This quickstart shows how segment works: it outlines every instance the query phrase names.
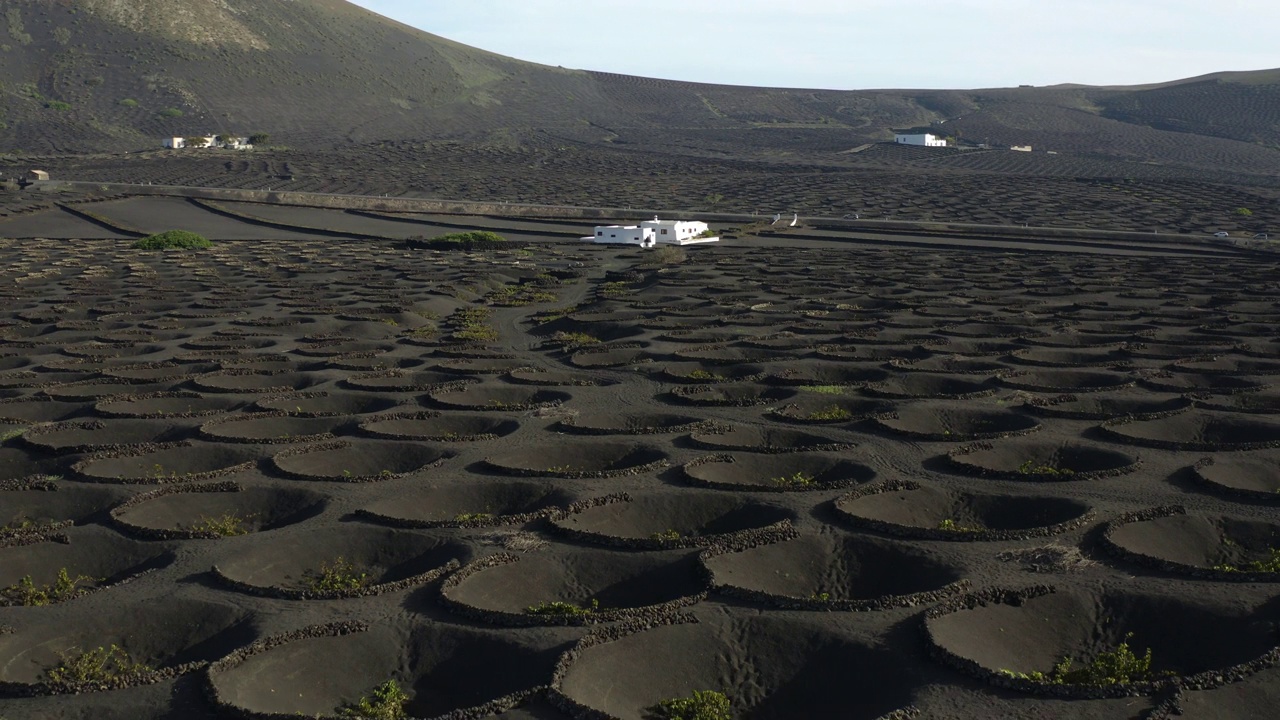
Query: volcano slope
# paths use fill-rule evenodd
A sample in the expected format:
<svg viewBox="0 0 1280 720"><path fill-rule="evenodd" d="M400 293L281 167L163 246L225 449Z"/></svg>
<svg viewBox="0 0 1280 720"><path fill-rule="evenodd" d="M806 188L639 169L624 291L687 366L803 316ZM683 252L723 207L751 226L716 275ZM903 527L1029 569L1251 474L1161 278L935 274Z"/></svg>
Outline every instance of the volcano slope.
<svg viewBox="0 0 1280 720"><path fill-rule="evenodd" d="M673 254L586 245L529 232L529 245L478 251L411 250L402 242L280 237L226 242L192 253L140 252L119 239L0 242L0 524L0 706L8 717L116 718L335 716L395 680L412 718L647 718L661 702L706 691L724 693L735 718L856 717L1166 718L1177 703L1192 717L1263 717L1277 699L1276 468L1268 353L1280 337L1278 262L1253 255L1166 255L1159 246L969 250L754 238ZM1087 672L1131 653L1123 675Z"/></svg>

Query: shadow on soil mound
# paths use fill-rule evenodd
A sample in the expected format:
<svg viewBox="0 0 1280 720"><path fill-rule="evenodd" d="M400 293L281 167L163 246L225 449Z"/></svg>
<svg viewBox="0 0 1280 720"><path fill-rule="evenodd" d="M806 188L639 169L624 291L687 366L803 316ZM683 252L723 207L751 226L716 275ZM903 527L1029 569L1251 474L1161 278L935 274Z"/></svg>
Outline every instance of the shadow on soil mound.
<svg viewBox="0 0 1280 720"><path fill-rule="evenodd" d="M961 569L910 545L842 533L823 533L723 554L710 554L702 559L718 592L788 609L831 610L870 610L912 605L960 591Z"/></svg>
<svg viewBox="0 0 1280 720"><path fill-rule="evenodd" d="M265 535L226 555L212 570L220 581L234 589L256 595L294 599L353 597L376 594L428 582L470 558L471 551L463 544L447 539L415 532L372 527L358 524L336 528L289 531ZM229 541L228 548L237 547Z"/></svg>
<svg viewBox="0 0 1280 720"><path fill-rule="evenodd" d="M622 413L601 411L599 412L587 412L562 420L555 426L555 430L568 433L588 435L636 435L686 432L709 423L700 417L663 413Z"/></svg>
<svg viewBox="0 0 1280 720"><path fill-rule="evenodd" d="M332 717L343 708L353 705L390 679L410 696L403 708L410 718L434 718L475 708L467 717L486 717L509 708L537 687L549 683L558 648L527 645L507 636L468 628L432 623L407 630L357 625L315 626L273 638L210 668L209 679L214 701L232 712L257 717L283 717L296 715Z"/></svg>
<svg viewBox="0 0 1280 720"><path fill-rule="evenodd" d="M754 425L720 426L708 430L691 433L690 438L695 446L718 451L729 451L733 450L766 453L786 453L810 451L839 450L853 447L854 443L798 430Z"/></svg>
<svg viewBox="0 0 1280 720"><path fill-rule="evenodd" d="M180 483L211 479L253 468L263 455L256 449L210 444L193 445L185 443L181 445L150 452L109 455L90 458L74 464L73 469L81 479L93 482L132 484L151 484Z"/></svg>
<svg viewBox="0 0 1280 720"><path fill-rule="evenodd" d="M673 388L665 398L679 404L698 406L748 407L785 401L798 395L796 390L787 388L773 388L749 382L737 383L729 383L706 385L687 385Z"/></svg>
<svg viewBox="0 0 1280 720"><path fill-rule="evenodd" d="M870 481L877 475L872 468L843 458L836 454L816 453L797 453L770 455L724 454L705 456L687 463L682 469L687 481L716 489L779 492L839 489Z"/></svg>
<svg viewBox="0 0 1280 720"><path fill-rule="evenodd" d="M1069 394L1047 399L1036 399L1023 405L1028 412L1045 417L1088 420L1107 420L1120 417L1149 418L1185 411L1192 406L1191 400L1180 396L1153 397L1140 395L1112 395L1090 394L1079 396Z"/></svg>
<svg viewBox="0 0 1280 720"><path fill-rule="evenodd" d="M129 446L180 441L192 434L192 426L181 422L156 419L110 419L59 423L32 429L22 436L23 442L45 451L61 453L74 453L125 448Z"/></svg>
<svg viewBox="0 0 1280 720"><path fill-rule="evenodd" d="M451 611L482 622L514 626L543 625L577 625L606 622L646 613L656 614L699 601L706 595L707 583L693 552L680 550L639 553L607 550L571 548L561 552L493 556L463 569L444 582L440 599Z"/></svg>
<svg viewBox="0 0 1280 720"><path fill-rule="evenodd" d="M687 493L648 495L634 499L620 498L615 502L596 505L553 520L552 524L560 532L576 539L603 545L647 549L702 546L728 535L762 528L796 518L795 513L779 506L719 493Z"/></svg>
<svg viewBox="0 0 1280 720"><path fill-rule="evenodd" d="M166 566L175 558L171 549L165 544L134 542L98 525L67 529L64 535L29 544L24 544L0 549L0 588L14 587L28 575L37 588L55 585L61 571L65 570L69 578L85 577L85 581L77 586L81 589L91 590L109 587L146 571Z"/></svg>
<svg viewBox="0 0 1280 720"><path fill-rule="evenodd" d="M257 628L249 612L231 605L181 598L168 597L101 608L72 617L25 624L21 632L11 635L0 635L0 687L23 694L76 693L155 683L196 669L250 643L257 635ZM129 679L118 679L104 687L96 683L53 682L47 675L48 671L85 652L117 646L127 654L129 661L145 665L146 669Z"/></svg>
<svg viewBox="0 0 1280 720"><path fill-rule="evenodd" d="M768 415L787 422L803 424L837 424L854 422L890 412L897 406L893 402L863 398L841 394L836 395L824 394L802 393L785 405L768 411Z"/></svg>
<svg viewBox="0 0 1280 720"><path fill-rule="evenodd" d="M362 440L357 442L340 441L288 449L272 457L270 463L278 473L293 479L346 482L370 482L387 480L417 472L434 466L455 455L451 452L435 447L418 443L369 440Z"/></svg>
<svg viewBox="0 0 1280 720"><path fill-rule="evenodd" d="M1117 442L1174 450L1211 451L1251 450L1280 447L1280 422L1267 418L1231 413L1217 413L1199 410L1151 420L1130 421L1126 419L1105 424L1098 429L1107 439Z"/></svg>
<svg viewBox="0 0 1280 720"><path fill-rule="evenodd" d="M1280 503L1280 458L1273 456L1252 456L1243 458L1206 458L1193 466L1192 471L1195 478L1211 490L1233 497L1262 503Z"/></svg>
<svg viewBox="0 0 1280 720"><path fill-rule="evenodd" d="M836 511L850 524L896 535L937 540L975 541L1004 540L1046 536L1063 532L1086 523L1092 516L1089 506L1082 502L1066 498L993 495L948 491L907 481L891 481L858 489L835 501Z"/></svg>
<svg viewBox="0 0 1280 720"><path fill-rule="evenodd" d="M977 409L966 406L929 403L920 403L907 406L893 413L874 418L873 422L880 428L895 434L928 441L967 441L991 439L1027 434L1040 429L1040 423L1034 418L1010 411Z"/></svg>
<svg viewBox="0 0 1280 720"><path fill-rule="evenodd" d="M490 440L509 435L520 428L519 421L488 415L474 415L428 411L424 412L386 415L369 420L358 427L361 431L373 437L398 440L459 442L470 441Z"/></svg>
<svg viewBox="0 0 1280 720"><path fill-rule="evenodd" d="M702 621L664 624L615 639L591 637L563 658L567 669L556 691L571 705L600 717L628 720L651 720L657 705L665 700L692 696L694 692L717 691L728 697L733 717L751 720L790 720L794 718L835 718L865 720L882 717L909 704L921 680L913 661L883 647L874 647L835 632L828 625L808 618L756 616L746 618L710 617Z"/></svg>
<svg viewBox="0 0 1280 720"><path fill-rule="evenodd" d="M349 425L349 421L339 418L306 418L293 416L278 412L236 414L209 421L200 426L198 433L202 439L218 442L252 444L289 444L303 442L316 442L333 439L334 433Z"/></svg>
<svg viewBox="0 0 1280 720"><path fill-rule="evenodd" d="M284 396L260 400L256 404L261 410L286 412L301 417L322 417L369 414L385 411L399 404L395 399L355 392L319 392Z"/></svg>
<svg viewBox="0 0 1280 720"><path fill-rule="evenodd" d="M108 508L121 498L121 491L99 487L73 486L56 484L49 489L31 489L0 492L0 539L17 534L25 534L47 528L51 525L80 522Z"/></svg>
<svg viewBox="0 0 1280 720"><path fill-rule="evenodd" d="M429 395L432 402L449 409L458 409L478 411L520 411L560 404L572 398L571 394L560 391L546 390L518 386L491 384L477 384L456 389L434 392Z"/></svg>
<svg viewBox="0 0 1280 720"><path fill-rule="evenodd" d="M873 395L892 398L972 399L994 394L997 390L994 384L968 376L954 376L919 373L911 373L868 385L865 390Z"/></svg>
<svg viewBox="0 0 1280 720"><path fill-rule="evenodd" d="M1122 374L1082 370L1037 370L1022 372L1000 378L1003 385L1011 388L1035 392L1078 393L1100 392L1114 390L1133 385L1136 381L1132 377Z"/></svg>
<svg viewBox="0 0 1280 720"><path fill-rule="evenodd" d="M1179 505L1129 514L1109 524L1103 537L1117 555L1167 571L1228 580L1280 582L1280 524L1226 516L1190 514Z"/></svg>
<svg viewBox="0 0 1280 720"><path fill-rule="evenodd" d="M526 522L534 516L542 516L567 508L574 498L569 492L550 484L526 482L497 482L459 484L436 487L418 487L396 492L394 496L371 504L356 512L361 517L392 526L418 528L460 526L483 526Z"/></svg>

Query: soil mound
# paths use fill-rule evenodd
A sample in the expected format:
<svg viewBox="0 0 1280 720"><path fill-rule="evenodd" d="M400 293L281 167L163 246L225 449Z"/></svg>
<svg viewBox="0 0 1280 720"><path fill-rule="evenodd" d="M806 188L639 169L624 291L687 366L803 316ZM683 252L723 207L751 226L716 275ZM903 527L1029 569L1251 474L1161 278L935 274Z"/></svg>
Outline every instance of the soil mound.
<svg viewBox="0 0 1280 720"><path fill-rule="evenodd" d="M650 495L633 499L628 496L583 508L552 520L552 524L559 532L572 538L600 545L636 549L655 549L703 546L713 542L725 541L733 535L756 530L794 519L795 513L779 506L716 493L695 492L672 495Z"/></svg>
<svg viewBox="0 0 1280 720"><path fill-rule="evenodd" d="M525 450L504 453L487 457L483 462L490 469L507 475L573 478L604 478L643 474L666 466L668 454L657 446L620 442L596 441L582 441L558 445L543 445Z"/></svg>
<svg viewBox="0 0 1280 720"><path fill-rule="evenodd" d="M1280 414L1280 389L1269 388L1256 391L1225 395L1219 395L1199 396L1196 401L1197 406L1209 409L1222 411L1261 414Z"/></svg>
<svg viewBox="0 0 1280 720"><path fill-rule="evenodd" d="M767 453L784 453L827 450L841 450L853 447L855 443L792 429L753 425L719 426L707 430L695 432L690 435L692 442L697 446L713 450L724 451L736 450Z"/></svg>
<svg viewBox="0 0 1280 720"><path fill-rule="evenodd" d="M252 614L235 606L180 597L167 597L102 608L70 618L60 618L25 624L21 632L10 635L0 635L0 689L19 694L81 693L151 684L193 671L250 643L258 633ZM104 687L92 682L56 681L49 679L47 672L63 664L66 659L100 647L118 647L126 653L130 661L144 665L146 669L127 679L121 678Z"/></svg>
<svg viewBox="0 0 1280 720"><path fill-rule="evenodd" d="M350 623L330 626L313 626L261 642L210 668L209 682L214 702L229 712L257 717L315 716L332 717L392 678L410 698L403 708L410 718L440 717L456 712L465 717L482 717L511 708L550 678L557 651L544 645L531 647L517 639L488 632L437 623L419 625L407 631L387 626L372 627Z"/></svg>
<svg viewBox="0 0 1280 720"><path fill-rule="evenodd" d="M567 669L555 692L574 709L622 720L640 720L654 717L653 710L663 701L709 690L723 693L729 701L734 716L756 720L790 720L794 718L841 718L847 720L871 720L885 717L909 704L918 688L911 660L888 649L846 636L830 626L808 617L756 615L742 620L716 615L694 622L670 621L641 631L597 637L591 636L563 658Z"/></svg>
<svg viewBox="0 0 1280 720"><path fill-rule="evenodd" d="M0 401L0 419L13 422L17 424L55 422L69 419L83 412L85 405L80 402L60 402L44 396L28 397L24 396Z"/></svg>
<svg viewBox="0 0 1280 720"><path fill-rule="evenodd" d="M1210 375L1187 373L1165 373L1144 378L1140 381L1148 387L1160 391L1181 393L1200 392L1219 394L1231 394L1252 392L1267 387L1268 383L1262 380L1243 376Z"/></svg>
<svg viewBox="0 0 1280 720"><path fill-rule="evenodd" d="M528 368L527 363L511 359L479 357L475 358L461 358L443 361L435 365L433 369L443 373L448 373L466 375L501 375Z"/></svg>
<svg viewBox="0 0 1280 720"><path fill-rule="evenodd" d="M932 403L920 403L907 406L895 412L875 417L873 421L877 426L892 433L926 441L966 441L992 439L1027 434L1040 429L1040 423L1033 417L1010 411L977 409L962 405L952 405Z"/></svg>
<svg viewBox="0 0 1280 720"><path fill-rule="evenodd" d="M659 374L660 378L670 382L700 384L704 385L731 382L750 382L763 378L767 371L765 366L754 364L744 364L725 366L694 362L674 363L665 365Z"/></svg>
<svg viewBox="0 0 1280 720"><path fill-rule="evenodd" d="M1088 394L1081 396L1069 394L1047 399L1035 399L1023 405L1027 411L1043 417L1088 420L1108 420L1121 417L1128 417L1144 419L1159 417L1184 411L1192 406L1192 400L1181 396L1153 396L1142 394L1124 394L1116 395Z"/></svg>
<svg viewBox="0 0 1280 720"><path fill-rule="evenodd" d="M834 506L845 521L853 525L895 535L935 540L964 541L1008 540L1050 536L1079 527L1088 522L1093 515L1088 505L1081 501L1056 497L1000 495L949 491L908 481L889 481L857 489L837 500Z"/></svg>
<svg viewBox="0 0 1280 720"><path fill-rule="evenodd" d="M1208 451L1252 450L1280 446L1280 422L1260 417L1230 413L1219 413L1197 410L1190 412L1149 420L1132 421L1123 419L1104 424L1098 429L1104 436L1113 441L1151 447L1179 450Z"/></svg>
<svg viewBox="0 0 1280 720"><path fill-rule="evenodd" d="M523 523L562 511L573 502L574 494L550 484L522 482L492 482L478 485L455 485L416 487L362 508L357 514L372 521L391 526L410 528L455 527L479 527Z"/></svg>
<svg viewBox="0 0 1280 720"><path fill-rule="evenodd" d="M432 392L429 396L431 401L446 408L479 411L521 411L560 404L569 400L573 397L567 392L508 385L486 384L476 384L459 388Z"/></svg>
<svg viewBox="0 0 1280 720"><path fill-rule="evenodd" d="M823 533L721 554L711 550L702 560L718 592L763 603L778 608L808 610L877 610L920 604L960 590L961 573L958 568L910 545L840 533Z"/></svg>
<svg viewBox="0 0 1280 720"><path fill-rule="evenodd" d="M894 368L909 372L923 372L941 374L968 375L978 375L991 376L1011 370L1009 365L993 360L977 358L969 358L957 355L938 355L916 360L889 358L890 363Z"/></svg>
<svg viewBox="0 0 1280 720"><path fill-rule="evenodd" d="M391 479L424 470L452 457L453 453L432 446L411 442L373 441L362 440L357 442L339 441L288 449L272 457L270 463L277 472L291 479L348 482L373 482Z"/></svg>
<svg viewBox="0 0 1280 720"><path fill-rule="evenodd" d="M369 375L359 375L345 378L339 383L343 386L355 390L378 393L413 392L429 392L464 383L474 382L474 379L455 374L425 371L421 372L409 372L398 371L387 373L377 373Z"/></svg>
<svg viewBox="0 0 1280 720"><path fill-rule="evenodd" d="M706 456L687 463L682 469L687 480L693 484L727 490L764 491L778 492L838 489L869 481L875 477L875 472L870 467L844 459L835 454L815 453L796 453L792 454L763 455L726 454Z"/></svg>
<svg viewBox="0 0 1280 720"><path fill-rule="evenodd" d="M850 423L891 412L895 406L892 402L845 395L833 395L808 393L796 396L792 401L781 407L768 411L768 415L783 421L804 424L829 424Z"/></svg>
<svg viewBox="0 0 1280 720"><path fill-rule="evenodd" d="M229 447L224 445L183 443L177 446L149 452L104 455L80 461L71 467L80 478L86 481L127 484L171 484L213 479L253 468L263 455L255 449Z"/></svg>
<svg viewBox="0 0 1280 720"><path fill-rule="evenodd" d="M1173 364L1179 371L1213 375L1249 375L1268 376L1280 374L1280 362L1235 356L1222 356L1209 359L1179 361Z"/></svg>
<svg viewBox="0 0 1280 720"><path fill-rule="evenodd" d="M251 545L238 547L235 552L226 553L213 569L216 579L233 589L255 595L291 599L333 599L375 595L429 582L469 559L471 551L465 545L449 539L410 531L356 525L327 528L290 530L263 535Z"/></svg>
<svg viewBox="0 0 1280 720"><path fill-rule="evenodd" d="M791 386L834 386L859 387L870 383L882 381L889 376L885 370L875 367L860 367L856 365L843 363L798 363L787 363L784 367L772 371L766 381L776 384Z"/></svg>
<svg viewBox="0 0 1280 720"><path fill-rule="evenodd" d="M120 493L111 489L88 486L70 486L56 485L51 489L36 489L5 491L0 492L0 541L15 535L37 533L68 523L79 523L109 507L119 500Z"/></svg>
<svg viewBox="0 0 1280 720"><path fill-rule="evenodd" d="M78 453L117 449L184 440L192 434L193 427L178 420L150 419L110 419L106 420L76 421L47 425L31 429L22 436L22 441L40 450L59 453Z"/></svg>
<svg viewBox="0 0 1280 720"><path fill-rule="evenodd" d="M520 428L519 422L490 415L475 415L426 411L428 412L394 414L377 417L360 425L359 429L369 435L379 438L401 440L454 442L490 440L509 435Z"/></svg>
<svg viewBox="0 0 1280 720"><path fill-rule="evenodd" d="M226 372L199 377L189 381L199 390L208 392L249 394L284 393L306 389L322 382L321 378L313 374L297 372L288 372L268 373L248 371Z"/></svg>
<svg viewBox="0 0 1280 720"><path fill-rule="evenodd" d="M376 396L365 393L340 393L320 392L284 396L260 400L255 404L263 410L284 412L301 417L323 417L357 415L377 413L393 408L399 403L395 399Z"/></svg>
<svg viewBox="0 0 1280 720"><path fill-rule="evenodd" d="M487 623L514 626L551 625L583 625L662 613L698 602L706 596L707 584L693 551L677 550L640 553L595 549L568 549L563 552L492 556L466 567L446 580L441 591L441 600L452 612Z"/></svg>
<svg viewBox="0 0 1280 720"><path fill-rule="evenodd" d="M607 380L594 377L586 373L576 373L564 371L555 371L523 369L514 370L507 374L507 380L517 384L551 387L578 386L595 386L611 384Z"/></svg>
<svg viewBox="0 0 1280 720"><path fill-rule="evenodd" d="M1059 590L1044 586L1019 592L996 591L963 598L928 612L925 627L938 657L945 662L988 681L1026 691L1093 697L1114 697L1151 693L1168 683L1159 681L1168 672L1169 679L1188 678L1211 687L1240 677L1228 669L1249 662L1270 651L1276 642L1271 633L1258 631L1259 611L1238 602L1208 599L1198 594L1160 595L1124 590ZM1011 674L1049 673L1064 658L1073 658L1076 668L1123 643L1128 643L1132 652L1140 657L1150 648L1152 680L1103 685L1054 686Z"/></svg>
<svg viewBox="0 0 1280 720"><path fill-rule="evenodd" d="M198 538L211 539L236 536L283 527L301 522L322 512L328 501L327 497L307 490L266 486L246 487L230 482L215 484L167 488L135 496L110 512L112 520L127 532L148 539L181 539Z"/></svg>
<svg viewBox="0 0 1280 720"><path fill-rule="evenodd" d="M20 480L44 473L50 470L54 466L49 461L38 458L32 453L20 447L0 448L0 482Z"/></svg>
<svg viewBox="0 0 1280 720"><path fill-rule="evenodd" d="M1166 571L1220 579L1255 582L1261 581L1280 582L1280 524L1216 515L1189 514L1180 505L1127 514L1109 524L1103 536L1110 550L1118 556Z"/></svg>
<svg viewBox="0 0 1280 720"><path fill-rule="evenodd" d="M698 406L749 407L784 401L794 397L798 394L795 390L783 388L771 388L753 383L731 383L710 385L691 385L675 387L667 397L677 403Z"/></svg>
<svg viewBox="0 0 1280 720"><path fill-rule="evenodd" d="M98 402L94 407L95 413L108 418L179 418L208 416L231 412L242 408L246 403L236 399L225 397L207 397L191 392L176 392Z"/></svg>
<svg viewBox="0 0 1280 720"><path fill-rule="evenodd" d="M1121 475L1135 470L1140 462L1137 458L1104 447L1071 441L1066 442L1014 440L996 444L980 443L951 453L948 458L954 468L967 474L1030 481L1062 481L1096 479Z"/></svg>

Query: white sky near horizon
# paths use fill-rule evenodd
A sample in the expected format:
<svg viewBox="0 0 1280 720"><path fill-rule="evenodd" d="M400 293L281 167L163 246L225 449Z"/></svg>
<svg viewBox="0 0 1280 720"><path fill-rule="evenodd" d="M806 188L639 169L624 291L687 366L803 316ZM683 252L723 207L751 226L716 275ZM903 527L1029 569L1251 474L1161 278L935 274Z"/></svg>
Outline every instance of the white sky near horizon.
<svg viewBox="0 0 1280 720"><path fill-rule="evenodd" d="M1068 83L1123 85L1166 81L1226 70L1280 68L1280 2L1265 0L911 0L590 0L352 0L355 4L431 33L496 53L543 64L661 78L724 84L833 89L910 88L970 88Z"/></svg>

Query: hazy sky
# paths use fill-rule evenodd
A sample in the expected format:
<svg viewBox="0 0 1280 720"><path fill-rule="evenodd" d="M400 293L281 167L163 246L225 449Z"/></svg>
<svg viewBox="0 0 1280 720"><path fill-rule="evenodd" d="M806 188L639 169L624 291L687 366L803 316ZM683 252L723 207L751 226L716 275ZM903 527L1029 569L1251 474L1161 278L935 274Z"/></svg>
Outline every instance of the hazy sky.
<svg viewBox="0 0 1280 720"><path fill-rule="evenodd" d="M1057 83L1130 84L1170 80L1223 70L1280 68L1280 2L1269 0L721 0L353 0L357 4L432 33L498 53L545 64L656 77L728 84L846 89L887 88L965 88Z"/></svg>

